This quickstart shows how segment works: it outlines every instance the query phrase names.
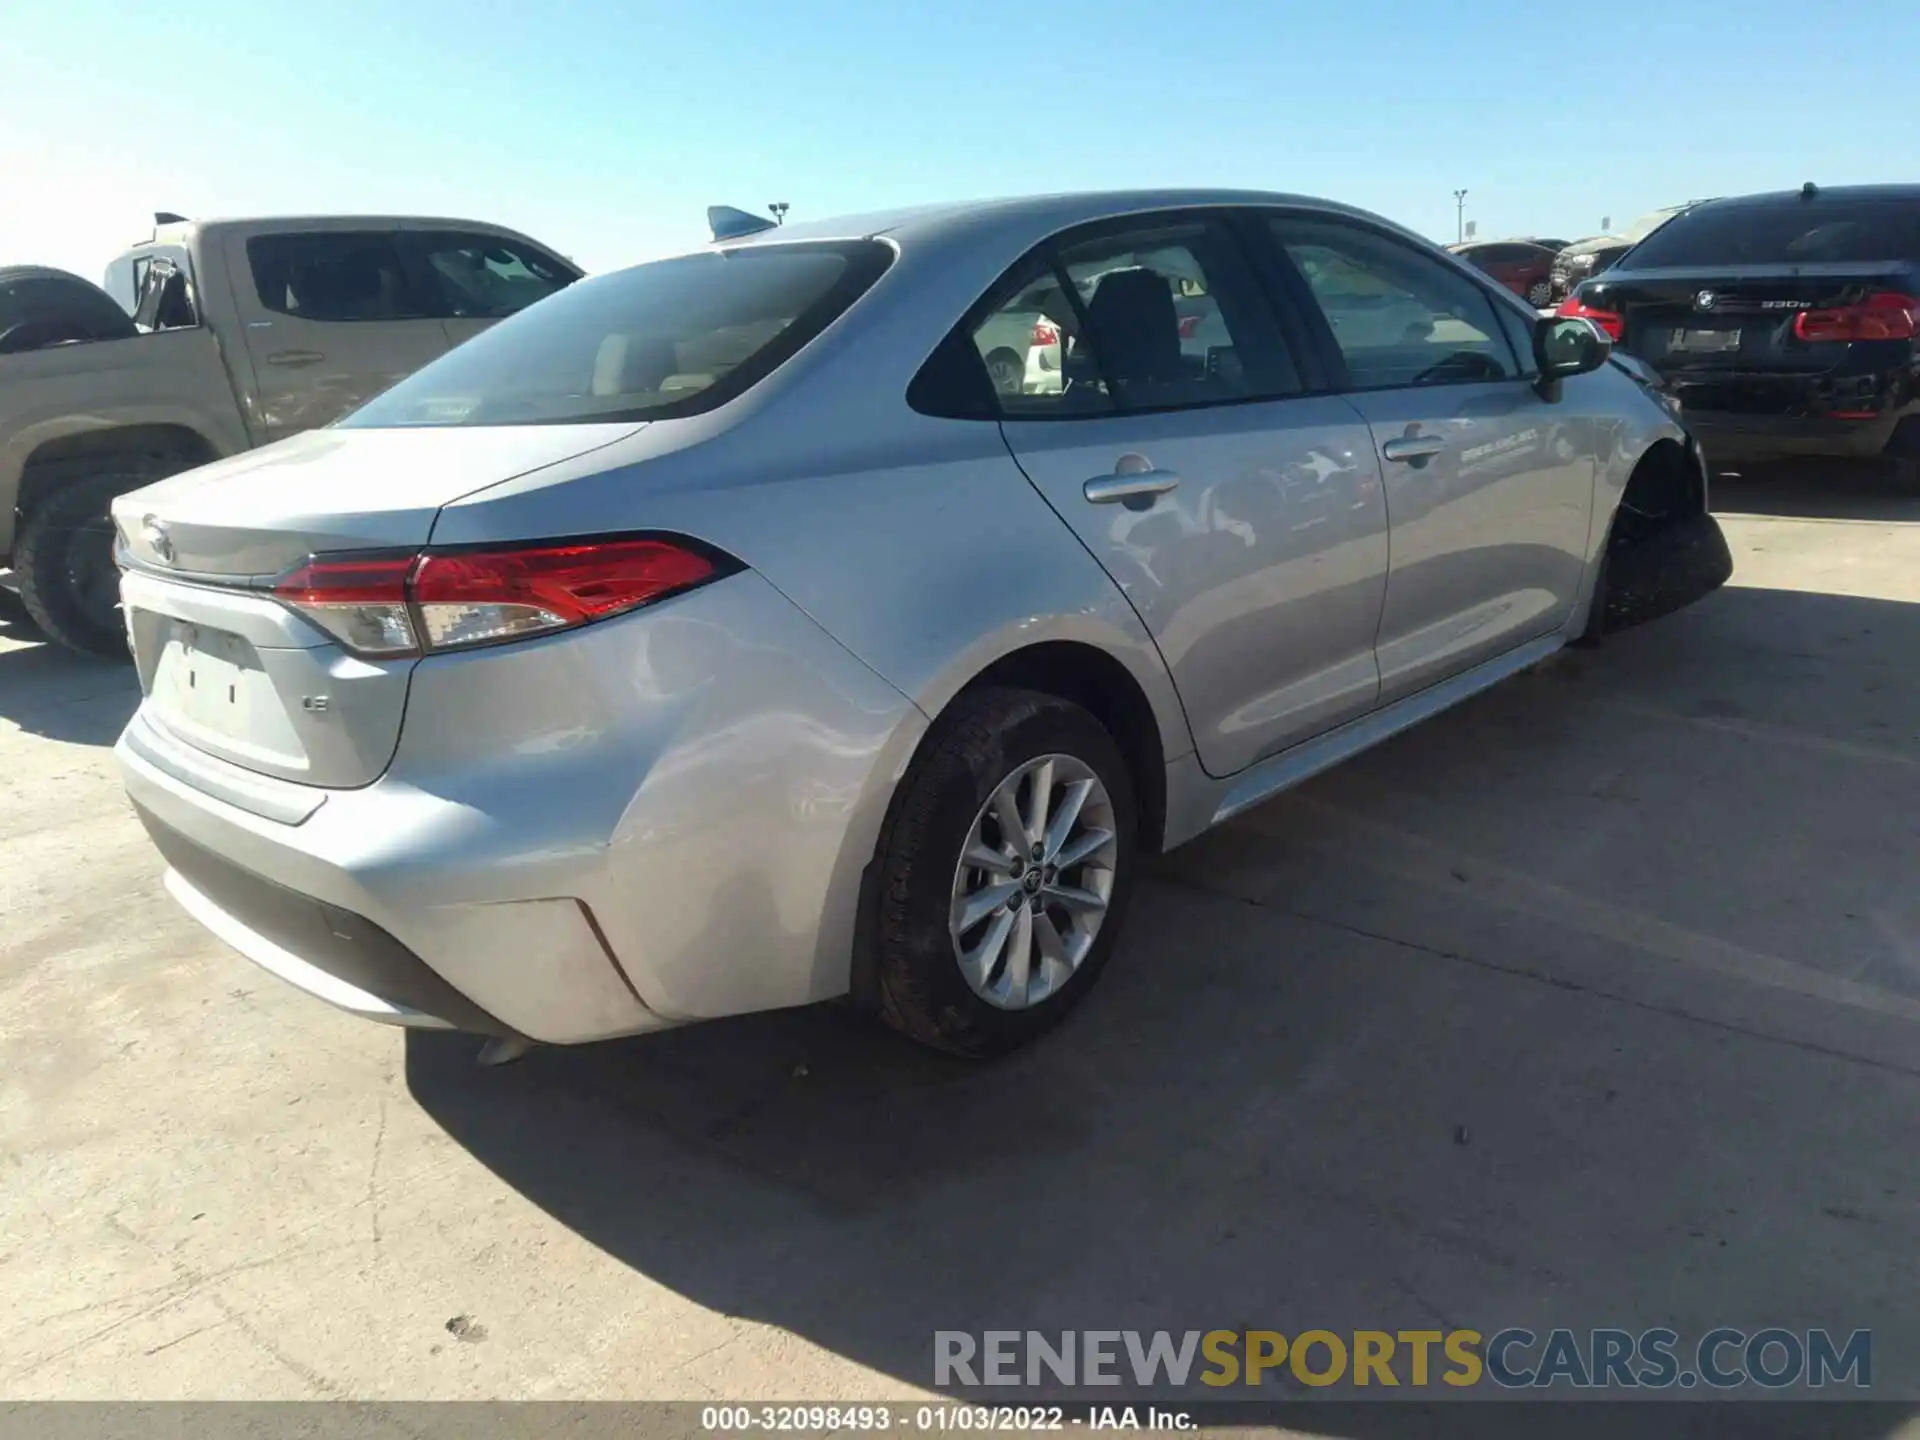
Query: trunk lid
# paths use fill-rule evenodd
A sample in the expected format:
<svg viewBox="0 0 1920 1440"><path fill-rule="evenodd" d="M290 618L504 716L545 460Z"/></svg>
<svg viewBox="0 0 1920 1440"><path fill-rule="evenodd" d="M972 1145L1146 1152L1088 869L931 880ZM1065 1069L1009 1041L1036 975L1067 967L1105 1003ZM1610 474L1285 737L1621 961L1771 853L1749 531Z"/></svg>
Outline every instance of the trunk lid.
<svg viewBox="0 0 1920 1440"><path fill-rule="evenodd" d="M473 491L580 454L631 434L639 426L627 424L315 430L190 471L118 498L112 510L124 543L136 562L222 583L265 583L315 552L395 548L425 543L441 506ZM154 539L163 539L170 553L156 551Z"/></svg>
<svg viewBox="0 0 1920 1440"><path fill-rule="evenodd" d="M321 430L159 482L115 500L112 513L131 567L122 579L123 609L150 723L186 746L258 773L319 787L350 788L369 784L384 771L397 745L413 658L361 659L268 593L271 583L313 552L409 549L425 545L442 506L459 497L597 449L641 428L629 423L462 429Z"/></svg>
<svg viewBox="0 0 1920 1440"><path fill-rule="evenodd" d="M1851 341L1804 341L1795 334L1795 318L1804 311L1840 307L1859 302L1874 293L1906 288L1909 268L1901 262L1834 262L1613 271L1581 288L1580 299L1589 306L1621 315L1625 324L1621 347L1676 380L1724 381L1743 376L1803 379L1831 372L1847 357Z"/></svg>

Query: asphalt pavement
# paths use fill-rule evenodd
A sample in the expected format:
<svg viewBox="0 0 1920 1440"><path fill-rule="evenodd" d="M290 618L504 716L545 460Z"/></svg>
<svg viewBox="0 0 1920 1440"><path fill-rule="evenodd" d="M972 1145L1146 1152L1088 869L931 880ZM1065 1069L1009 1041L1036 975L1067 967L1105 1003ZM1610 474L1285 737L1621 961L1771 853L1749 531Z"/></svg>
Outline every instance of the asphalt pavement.
<svg viewBox="0 0 1920 1440"><path fill-rule="evenodd" d="M1042 1044L1001 1064L971 1068L922 1053L835 1007L760 1016L477 1069L470 1040L398 1033L335 1014L229 953L177 910L112 774L109 745L137 699L126 669L56 654L0 611L0 1272L0 1398L878 1398L926 1391L935 1329L1442 1328L1872 1328L1878 1395L1920 1403L1920 884L1920 499L1815 468L1720 483L1738 570L1731 586L1686 613L1548 664L1153 863L1119 954L1081 1014Z"/></svg>

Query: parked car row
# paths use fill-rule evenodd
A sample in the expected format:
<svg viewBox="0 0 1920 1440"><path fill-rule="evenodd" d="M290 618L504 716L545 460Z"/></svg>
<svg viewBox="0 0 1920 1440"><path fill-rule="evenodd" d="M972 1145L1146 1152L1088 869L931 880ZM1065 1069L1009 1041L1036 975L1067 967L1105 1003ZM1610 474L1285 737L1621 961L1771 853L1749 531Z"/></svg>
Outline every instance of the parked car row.
<svg viewBox="0 0 1920 1440"><path fill-rule="evenodd" d="M1448 247L1454 254L1483 270L1536 308L1544 308L1553 301L1552 277L1555 260L1566 242L1548 238L1520 238L1504 240L1465 242Z"/></svg>
<svg viewBox="0 0 1920 1440"><path fill-rule="evenodd" d="M436 359L341 419L113 499L124 618L144 698L116 749L127 791L165 861L170 893L211 932L289 983L372 1020L566 1044L847 995L918 1041L974 1057L1010 1050L1064 1018L1110 962L1144 860L1555 653L1695 601L1730 574L1698 451L1651 372L1584 316L1544 316L1483 273L1390 222L1340 204L1235 190L1061 196L728 232L700 250L566 285ZM230 336L257 363L334 348L316 332L282 336L281 269L263 265L236 304L269 306L270 337Z"/></svg>
<svg viewBox="0 0 1920 1440"><path fill-rule="evenodd" d="M1712 462L1728 465L1787 456L1829 456L1873 460L1905 480L1920 474L1920 185L1823 188L1809 183L1798 190L1709 201L1688 207L1651 230L1599 275L1579 283L1558 313L1592 320L1622 349L1658 371Z"/></svg>

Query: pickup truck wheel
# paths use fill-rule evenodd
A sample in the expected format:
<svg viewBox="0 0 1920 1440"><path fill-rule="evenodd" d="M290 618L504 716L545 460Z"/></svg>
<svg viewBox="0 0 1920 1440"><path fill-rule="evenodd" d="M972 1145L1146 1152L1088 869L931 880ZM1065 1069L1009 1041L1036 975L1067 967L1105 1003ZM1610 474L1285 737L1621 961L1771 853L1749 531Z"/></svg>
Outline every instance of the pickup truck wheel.
<svg viewBox="0 0 1920 1440"><path fill-rule="evenodd" d="M125 630L118 613L118 576L113 557L113 531L108 509L114 497L161 477L138 463L106 474L96 473L60 482L28 516L15 546L14 564L22 601L30 617L51 641L68 649L113 658L127 658Z"/></svg>

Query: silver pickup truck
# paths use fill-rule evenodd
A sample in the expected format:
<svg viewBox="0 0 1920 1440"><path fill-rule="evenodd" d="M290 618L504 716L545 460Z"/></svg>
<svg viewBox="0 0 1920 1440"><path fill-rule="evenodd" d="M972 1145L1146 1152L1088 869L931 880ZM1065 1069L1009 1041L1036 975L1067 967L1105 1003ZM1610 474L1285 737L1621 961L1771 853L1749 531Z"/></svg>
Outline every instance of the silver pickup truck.
<svg viewBox="0 0 1920 1440"><path fill-rule="evenodd" d="M489 224L447 219L386 217L283 218L195 222L159 215L152 236L112 262L102 291L61 272L21 266L0 270L0 567L12 567L26 610L51 640L75 650L124 655L108 507L113 497L168 475L330 422L488 325L581 277L579 268L526 236Z"/></svg>

